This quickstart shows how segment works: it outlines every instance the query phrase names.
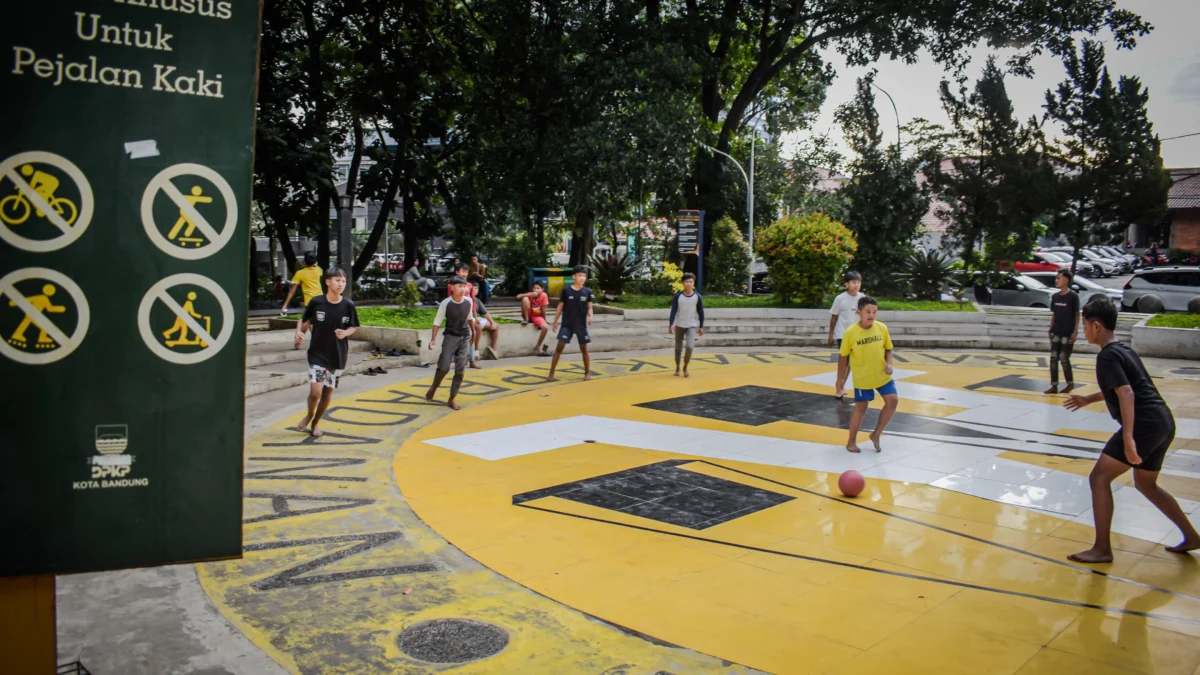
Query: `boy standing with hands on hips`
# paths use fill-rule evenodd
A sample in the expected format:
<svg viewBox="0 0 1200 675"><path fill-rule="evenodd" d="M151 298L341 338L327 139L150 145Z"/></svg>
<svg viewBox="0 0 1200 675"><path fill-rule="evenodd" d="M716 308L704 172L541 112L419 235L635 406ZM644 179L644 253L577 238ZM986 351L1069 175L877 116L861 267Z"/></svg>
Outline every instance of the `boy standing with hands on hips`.
<svg viewBox="0 0 1200 675"><path fill-rule="evenodd" d="M853 453L861 452L857 442L857 435L868 408L869 402L874 399L876 390L883 397L884 405L875 428L870 435L875 451L881 452L881 435L892 417L898 405L898 396L893 374L893 346L888 329L883 323L876 320L877 302L871 296L862 296L858 302L859 321L845 330L840 347L836 390L842 392L848 371L853 373L855 407L850 420L847 450Z"/></svg>

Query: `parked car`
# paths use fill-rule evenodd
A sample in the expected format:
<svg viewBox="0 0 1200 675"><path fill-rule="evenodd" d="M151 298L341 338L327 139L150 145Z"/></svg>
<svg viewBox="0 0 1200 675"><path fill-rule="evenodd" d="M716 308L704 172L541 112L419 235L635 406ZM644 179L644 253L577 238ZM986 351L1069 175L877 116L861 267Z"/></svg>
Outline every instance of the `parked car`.
<svg viewBox="0 0 1200 675"><path fill-rule="evenodd" d="M1079 295L1081 305L1085 304L1097 295L1105 295L1118 304L1122 301L1122 291L1103 287L1088 279L1076 275L1072 280L1070 288ZM1032 272L1025 275L1040 282L1048 288L1056 289L1056 279L1057 273L1045 272Z"/></svg>
<svg viewBox="0 0 1200 675"><path fill-rule="evenodd" d="M1021 273L1040 271L1056 272L1060 267L1058 263L1044 260L1032 254L1027 259L1018 261L1011 265L1006 261L1000 261L1000 268L1007 271L1015 270L1016 272Z"/></svg>
<svg viewBox="0 0 1200 675"><path fill-rule="evenodd" d="M1121 304L1123 309L1147 312L1154 308L1149 298L1158 298L1166 311L1181 312L1188 312L1188 303L1195 298L1200 297L1200 267L1171 266L1140 270L1125 284Z"/></svg>
<svg viewBox="0 0 1200 675"><path fill-rule="evenodd" d="M1034 256L1044 261L1056 264L1058 269L1064 269L1071 270L1072 266L1070 256L1059 253L1048 251L1040 250L1034 252ZM1079 275L1087 277L1094 277L1097 272L1095 266L1084 260L1078 260L1075 265L1075 272Z"/></svg>
<svg viewBox="0 0 1200 675"><path fill-rule="evenodd" d="M1085 260L1095 266L1099 277L1113 276L1119 273L1121 268L1115 261L1100 256L1085 249L1080 249L1078 253L1078 259ZM1063 253L1069 260L1074 252L1072 247L1055 247L1048 250L1057 253Z"/></svg>
<svg viewBox="0 0 1200 675"><path fill-rule="evenodd" d="M1044 308L1049 308L1052 295L1057 289L1048 288L1037 280L1025 275L1016 275L1007 277L991 290L992 304L1010 306Z"/></svg>
<svg viewBox="0 0 1200 675"><path fill-rule="evenodd" d="M1120 249L1114 246L1100 246L1099 248L1102 252L1106 252L1110 257L1122 259L1128 262L1128 268L1131 270L1140 267L1142 262L1139 257L1128 252Z"/></svg>
<svg viewBox="0 0 1200 675"><path fill-rule="evenodd" d="M1086 251L1095 255L1104 260L1111 260L1117 267L1119 273L1126 273L1132 271L1132 264L1122 256L1114 255L1105 251L1100 247L1087 247Z"/></svg>

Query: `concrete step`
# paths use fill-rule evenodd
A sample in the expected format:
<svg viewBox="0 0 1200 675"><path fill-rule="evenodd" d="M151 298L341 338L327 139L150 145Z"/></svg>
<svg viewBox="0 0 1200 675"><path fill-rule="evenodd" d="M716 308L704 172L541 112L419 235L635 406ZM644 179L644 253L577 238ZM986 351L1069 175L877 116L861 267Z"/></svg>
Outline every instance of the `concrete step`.
<svg viewBox="0 0 1200 675"><path fill-rule="evenodd" d="M269 392L293 387L307 383L308 371L307 361L292 360L274 363L248 368L247 372L245 396L249 397ZM350 353L343 377L360 375L370 368L380 367L385 370L419 365L417 356L391 357L372 357L369 352ZM303 349L298 352L304 354Z"/></svg>
<svg viewBox="0 0 1200 675"><path fill-rule="evenodd" d="M268 364L292 361L305 361L307 356L307 338L305 345L298 349L294 347L294 333L288 333L286 342L281 341L263 342L248 346L247 357L247 367L251 368ZM369 353L375 348L371 343L357 340L350 340L348 345L350 353Z"/></svg>

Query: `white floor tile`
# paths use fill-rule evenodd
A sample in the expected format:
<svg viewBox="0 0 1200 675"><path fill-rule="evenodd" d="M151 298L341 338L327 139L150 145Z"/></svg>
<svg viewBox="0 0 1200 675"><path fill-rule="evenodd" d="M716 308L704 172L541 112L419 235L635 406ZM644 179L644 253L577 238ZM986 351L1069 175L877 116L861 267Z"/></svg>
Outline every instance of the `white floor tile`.
<svg viewBox="0 0 1200 675"><path fill-rule="evenodd" d="M975 477L960 475L949 475L930 483L931 485L953 491L978 497L992 501L999 501L1002 496L1019 490L1021 485L983 479Z"/></svg>
<svg viewBox="0 0 1200 675"><path fill-rule="evenodd" d="M944 477L943 473L935 471L900 465L893 462L889 462L862 471L863 477L912 483L929 484Z"/></svg>
<svg viewBox="0 0 1200 675"><path fill-rule="evenodd" d="M926 453L916 453L896 459L893 463L916 468L939 472L946 475L958 472L979 462L982 458L973 452L965 452L960 448L955 448L949 444L944 444L934 451Z"/></svg>
<svg viewBox="0 0 1200 675"><path fill-rule="evenodd" d="M1049 470L1030 464L998 457L994 457L964 469L958 473L963 475L1019 485L1023 485L1048 474Z"/></svg>

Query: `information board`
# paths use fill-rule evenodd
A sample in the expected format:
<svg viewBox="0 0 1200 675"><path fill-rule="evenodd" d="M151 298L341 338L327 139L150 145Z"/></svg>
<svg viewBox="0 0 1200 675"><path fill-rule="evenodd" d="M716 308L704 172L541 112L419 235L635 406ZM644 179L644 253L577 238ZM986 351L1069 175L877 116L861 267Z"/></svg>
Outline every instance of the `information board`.
<svg viewBox="0 0 1200 675"><path fill-rule="evenodd" d="M8 479L0 497L0 576L63 573L240 556L249 219L260 6L258 0L57 0L50 2L5 2L0 10L0 89L4 103L0 116L0 369L4 382L0 454Z"/></svg>
<svg viewBox="0 0 1200 675"><path fill-rule="evenodd" d="M701 231L703 219L703 212L698 210L682 210L677 212L678 240L678 252L682 254L699 254L701 245Z"/></svg>

